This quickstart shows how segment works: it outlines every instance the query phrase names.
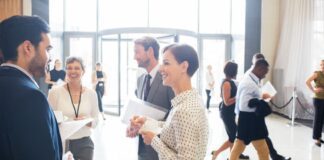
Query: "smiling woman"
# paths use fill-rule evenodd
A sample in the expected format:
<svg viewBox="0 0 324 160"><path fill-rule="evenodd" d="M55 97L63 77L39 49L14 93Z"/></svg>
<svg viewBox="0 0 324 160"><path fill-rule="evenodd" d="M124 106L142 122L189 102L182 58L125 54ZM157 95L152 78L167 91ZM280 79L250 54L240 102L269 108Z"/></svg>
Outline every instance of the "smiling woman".
<svg viewBox="0 0 324 160"><path fill-rule="evenodd" d="M191 85L191 78L199 66L197 53L190 45L183 45L173 44L168 46L164 49L163 62L160 68L163 80L163 84L171 87L176 95L171 101L173 107L170 112L165 122L159 121L159 125L162 129L161 133L157 134L150 131L140 131L145 143L152 146L153 148L158 154L160 160L175 159L179 160L196 159L204 159L207 150L208 132L209 129L206 111L201 98L197 90L193 89ZM143 117L135 117L132 121L132 125L142 125L146 122L147 118Z"/></svg>
<svg viewBox="0 0 324 160"><path fill-rule="evenodd" d="M81 58L75 57L68 57L66 60L66 75L67 83L61 86L54 88L50 90L48 98L49 102L53 108L53 110L60 111L67 117L69 121L75 121L84 119L89 118L93 118L93 121L82 128L71 136L68 141L69 141L67 151L71 151L75 159L81 159L92 160L93 156L94 145L90 137L92 132L92 128L96 126L98 120L98 116L99 112L98 107L97 95L95 91L82 85L81 81L84 74L85 67Z"/></svg>

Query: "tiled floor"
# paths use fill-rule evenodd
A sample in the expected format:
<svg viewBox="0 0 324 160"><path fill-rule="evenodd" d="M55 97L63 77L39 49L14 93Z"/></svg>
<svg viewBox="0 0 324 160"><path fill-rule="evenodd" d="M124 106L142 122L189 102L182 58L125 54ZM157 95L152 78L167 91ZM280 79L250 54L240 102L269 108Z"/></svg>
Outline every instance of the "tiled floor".
<svg viewBox="0 0 324 160"><path fill-rule="evenodd" d="M311 128L300 125L293 127L287 125L289 120L273 114L266 119L270 136L278 152L286 156L291 156L293 160L324 160L324 146L321 148L314 145L312 138L312 132ZM93 139L95 143L95 151L94 160L137 160L137 138L131 139L125 137L125 132L126 126L121 123L120 117L108 115L106 121L102 121L93 133ZM218 109L213 108L211 113L209 113L210 134L207 154L205 160L211 160L210 152L217 147L219 147L227 138L221 119L219 118ZM250 160L257 160L257 155L251 144L246 149L244 153L250 156ZM220 154L217 159L225 160L229 154L229 150Z"/></svg>

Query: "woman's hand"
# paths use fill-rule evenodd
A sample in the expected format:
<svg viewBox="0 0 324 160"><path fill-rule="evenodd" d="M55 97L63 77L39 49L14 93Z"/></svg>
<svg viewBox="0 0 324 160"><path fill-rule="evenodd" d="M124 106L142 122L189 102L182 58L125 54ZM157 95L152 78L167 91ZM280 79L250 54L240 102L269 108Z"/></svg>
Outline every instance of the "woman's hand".
<svg viewBox="0 0 324 160"><path fill-rule="evenodd" d="M315 89L314 87L314 93L318 93L317 94L324 91L324 89L320 87L316 87Z"/></svg>
<svg viewBox="0 0 324 160"><path fill-rule="evenodd" d="M77 116L79 117L75 117L74 120L82 120L86 118L86 116Z"/></svg>
<svg viewBox="0 0 324 160"><path fill-rule="evenodd" d="M155 135L153 132L147 131L141 131L140 134L141 134L145 144L148 145L150 145L152 141L152 140Z"/></svg>

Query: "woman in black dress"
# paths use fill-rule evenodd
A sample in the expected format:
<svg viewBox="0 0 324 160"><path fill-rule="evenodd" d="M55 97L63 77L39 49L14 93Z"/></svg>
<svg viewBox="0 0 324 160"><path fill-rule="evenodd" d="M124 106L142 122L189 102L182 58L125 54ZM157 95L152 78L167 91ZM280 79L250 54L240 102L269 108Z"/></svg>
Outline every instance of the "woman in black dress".
<svg viewBox="0 0 324 160"><path fill-rule="evenodd" d="M235 98L237 90L237 86L233 80L236 79L237 72L238 68L238 65L233 62L229 61L225 64L224 69L225 78L223 81L221 85L221 95L222 101L220 105L220 115L223 122L228 136L228 140L223 143L218 149L212 152L213 158L212 156L212 160L215 160L216 158L220 153L228 148L232 148L234 141L236 137L237 127L235 120ZM249 157L242 154L241 153L240 158L241 159L249 159Z"/></svg>

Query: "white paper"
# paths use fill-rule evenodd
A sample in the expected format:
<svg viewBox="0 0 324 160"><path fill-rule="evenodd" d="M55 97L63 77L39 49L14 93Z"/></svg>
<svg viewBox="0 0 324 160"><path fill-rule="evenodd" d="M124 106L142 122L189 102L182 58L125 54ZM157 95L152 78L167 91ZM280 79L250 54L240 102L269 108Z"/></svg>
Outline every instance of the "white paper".
<svg viewBox="0 0 324 160"><path fill-rule="evenodd" d="M54 111L54 114L56 118L58 124L59 123L60 123L64 121L64 116L62 112L63 111Z"/></svg>
<svg viewBox="0 0 324 160"><path fill-rule="evenodd" d="M62 79L58 79L56 82L56 85L59 86L65 84L65 83Z"/></svg>
<svg viewBox="0 0 324 160"><path fill-rule="evenodd" d="M139 132L146 131L150 131L156 134L157 134L161 133L162 129L159 125L159 122L158 121L153 119L147 118L147 119L144 124L140 129Z"/></svg>
<svg viewBox="0 0 324 160"><path fill-rule="evenodd" d="M131 98L133 99L129 99L125 106L126 108L125 112L123 114L122 122L126 124L129 124L131 118L136 115L140 116L144 116L152 118L156 120L163 120L165 117L168 110L162 107L146 102L139 99Z"/></svg>
<svg viewBox="0 0 324 160"><path fill-rule="evenodd" d="M275 88L273 86L269 80L265 85L263 85L262 89L262 93L267 93L268 94L272 97L274 97L275 96L277 92ZM266 99L266 101L270 101L270 99Z"/></svg>
<svg viewBox="0 0 324 160"><path fill-rule="evenodd" d="M59 126L61 138L63 142L76 132L86 125L87 124L93 121L93 119L92 118L88 118L86 119L80 120L68 121L62 122Z"/></svg>

